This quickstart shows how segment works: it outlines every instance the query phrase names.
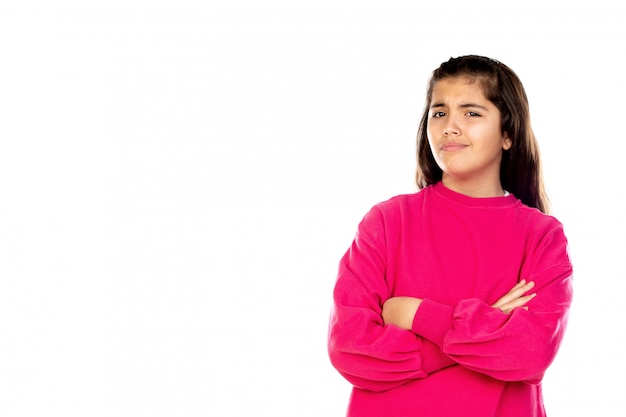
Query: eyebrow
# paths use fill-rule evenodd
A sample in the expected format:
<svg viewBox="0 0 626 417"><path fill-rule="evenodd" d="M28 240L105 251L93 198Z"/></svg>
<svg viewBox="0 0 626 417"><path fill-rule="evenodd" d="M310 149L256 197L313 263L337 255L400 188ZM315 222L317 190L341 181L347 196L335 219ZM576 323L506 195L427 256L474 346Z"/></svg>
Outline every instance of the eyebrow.
<svg viewBox="0 0 626 417"><path fill-rule="evenodd" d="M457 107L464 108L479 108L488 111L488 109L484 106L474 103L465 103L460 105ZM445 103L432 103L430 107L431 109L445 107Z"/></svg>

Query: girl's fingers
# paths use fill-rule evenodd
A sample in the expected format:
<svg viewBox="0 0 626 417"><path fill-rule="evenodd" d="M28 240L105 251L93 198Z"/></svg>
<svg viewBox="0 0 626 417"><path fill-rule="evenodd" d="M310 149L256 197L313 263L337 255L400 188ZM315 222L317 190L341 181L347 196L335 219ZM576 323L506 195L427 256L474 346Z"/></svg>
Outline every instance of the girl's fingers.
<svg viewBox="0 0 626 417"><path fill-rule="evenodd" d="M497 307L505 313L508 314L515 308L523 308L527 310L529 308L525 306L528 302L536 296L536 292L516 299Z"/></svg>
<svg viewBox="0 0 626 417"><path fill-rule="evenodd" d="M532 288L533 288L535 284L534 281L526 282L526 280L522 280L515 285L512 289L495 303L491 307L500 308L507 304L524 297L524 294ZM526 300L522 300L522 305L530 299Z"/></svg>

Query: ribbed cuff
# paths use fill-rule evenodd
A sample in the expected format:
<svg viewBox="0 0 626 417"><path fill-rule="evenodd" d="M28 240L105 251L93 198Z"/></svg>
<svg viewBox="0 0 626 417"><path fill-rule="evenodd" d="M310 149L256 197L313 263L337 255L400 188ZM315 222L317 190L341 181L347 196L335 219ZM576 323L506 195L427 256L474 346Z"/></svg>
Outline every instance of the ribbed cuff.
<svg viewBox="0 0 626 417"><path fill-rule="evenodd" d="M454 307L427 299L423 299L415 315L412 326L412 331L417 334L433 342L442 349L444 336L452 326Z"/></svg>

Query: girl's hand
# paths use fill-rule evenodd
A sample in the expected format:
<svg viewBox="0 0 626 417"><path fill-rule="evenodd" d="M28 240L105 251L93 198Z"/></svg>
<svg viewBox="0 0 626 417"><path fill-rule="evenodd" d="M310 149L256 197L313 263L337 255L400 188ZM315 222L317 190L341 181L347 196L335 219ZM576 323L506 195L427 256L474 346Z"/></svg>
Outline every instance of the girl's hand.
<svg viewBox="0 0 626 417"><path fill-rule="evenodd" d="M529 308L524 305L536 296L536 292L528 295L523 295L536 285L532 281L527 283L526 280L522 280L514 286L511 290L492 305L493 308L497 308L508 315L514 308L521 307L527 310Z"/></svg>
<svg viewBox="0 0 626 417"><path fill-rule="evenodd" d="M385 324L392 324L406 330L411 330L412 328L414 317L422 300L414 297L392 297L383 303L382 313L382 317Z"/></svg>

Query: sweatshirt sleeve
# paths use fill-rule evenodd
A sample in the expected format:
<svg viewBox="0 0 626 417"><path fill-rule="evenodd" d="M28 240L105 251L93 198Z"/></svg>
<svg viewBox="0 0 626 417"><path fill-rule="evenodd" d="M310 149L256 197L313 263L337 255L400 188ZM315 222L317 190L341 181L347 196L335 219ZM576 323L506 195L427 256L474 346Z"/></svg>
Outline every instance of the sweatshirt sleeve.
<svg viewBox="0 0 626 417"><path fill-rule="evenodd" d="M383 302L389 298L389 292L385 280L386 258L385 229L382 214L375 208L365 216L359 227L356 236L351 246L341 260L334 292L334 301L330 319L328 343L329 357L334 367L351 383L356 387L373 391L383 391L394 388L414 379L424 378L430 373L455 363L436 344L409 331L393 326L384 324L381 314Z"/></svg>
<svg viewBox="0 0 626 417"><path fill-rule="evenodd" d="M527 381L535 384L541 380L547 368L554 359L564 334L572 298L572 268L567 252L567 242L560 225L544 236L531 251L523 267L520 278L536 282L533 291L538 294L527 305L528 309L516 308L508 315L479 299L464 299L454 307L428 299L423 300L414 318L412 331L436 343L447 355L466 368L506 381Z"/></svg>

